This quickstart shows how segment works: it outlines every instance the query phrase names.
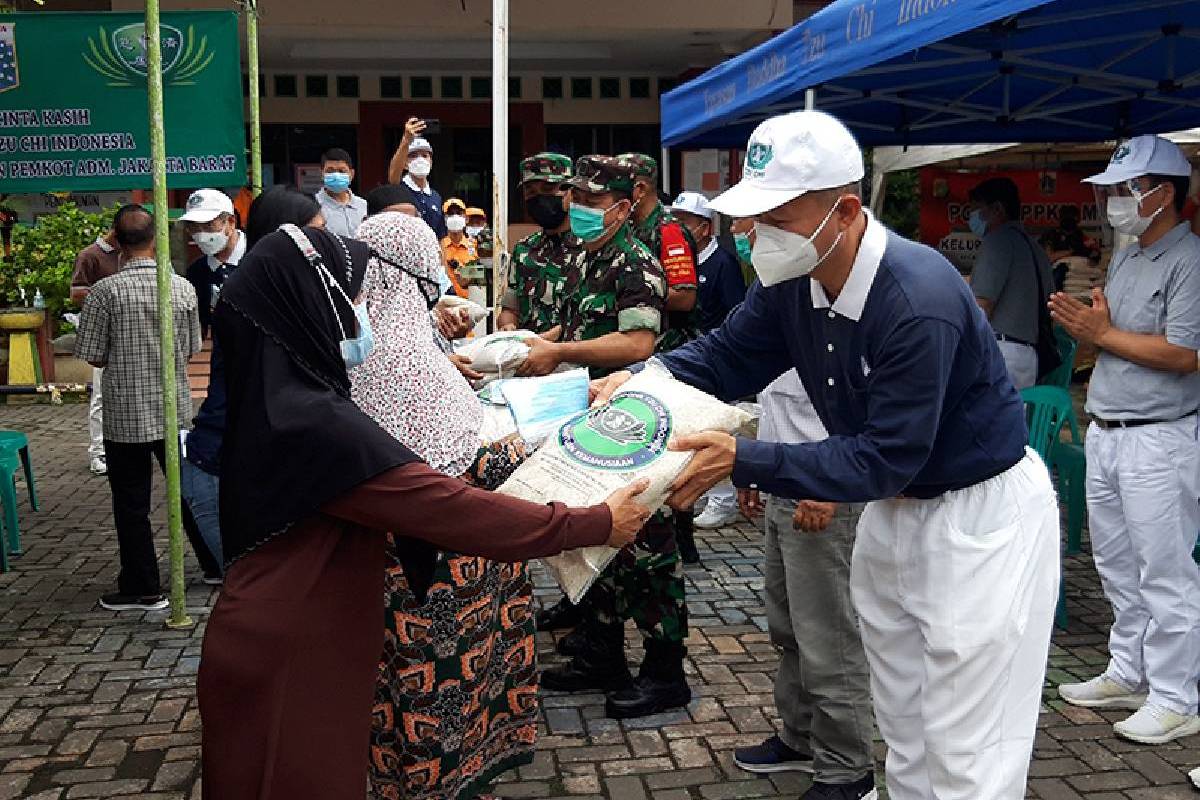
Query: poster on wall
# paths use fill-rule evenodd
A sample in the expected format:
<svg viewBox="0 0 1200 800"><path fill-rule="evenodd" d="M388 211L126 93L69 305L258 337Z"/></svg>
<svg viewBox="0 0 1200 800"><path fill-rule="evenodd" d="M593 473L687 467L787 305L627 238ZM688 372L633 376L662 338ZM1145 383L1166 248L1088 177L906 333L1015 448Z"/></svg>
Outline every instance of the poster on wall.
<svg viewBox="0 0 1200 800"><path fill-rule="evenodd" d="M970 231L967 222L970 211L968 193L974 186L991 177L1008 177L1016 183L1020 194L1022 223L1034 239L1059 226L1061 210L1069 205L1078 211L1081 227L1086 235L1099 239L1101 231L1092 187L1080 181L1092 173L1061 170L1016 170L982 173L927 167L920 170L920 211L919 232L921 241L937 249L964 274L970 274L981 240Z"/></svg>
<svg viewBox="0 0 1200 800"><path fill-rule="evenodd" d="M143 14L128 13L37 13L7 14L0 18L0 189L2 193L88 192L150 188L151 176L147 89L147 53ZM160 28L168 186L172 188L231 187L246 183L245 140L237 14L231 10L163 13Z"/></svg>
<svg viewBox="0 0 1200 800"><path fill-rule="evenodd" d="M307 194L315 194L323 188L323 175L321 163L302 163L294 165L294 183L301 192Z"/></svg>

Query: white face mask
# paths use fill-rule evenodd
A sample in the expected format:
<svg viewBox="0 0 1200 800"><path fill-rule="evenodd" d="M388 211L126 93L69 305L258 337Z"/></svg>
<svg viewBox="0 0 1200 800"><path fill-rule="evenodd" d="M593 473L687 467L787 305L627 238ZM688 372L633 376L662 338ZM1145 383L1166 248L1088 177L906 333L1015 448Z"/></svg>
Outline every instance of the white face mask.
<svg viewBox="0 0 1200 800"><path fill-rule="evenodd" d="M1161 207L1148 217L1140 216L1139 209L1142 200L1162 188L1162 183L1149 191L1144 193L1133 191L1132 196L1115 196L1108 198L1106 206L1106 215L1113 228L1121 233L1132 236L1139 236L1145 232L1165 207Z"/></svg>
<svg viewBox="0 0 1200 800"><path fill-rule="evenodd" d="M478 236L483 230L485 226L479 225L468 225L465 229L467 234L473 237Z"/></svg>
<svg viewBox="0 0 1200 800"><path fill-rule="evenodd" d="M453 215L445 218L447 229L452 232L459 232L464 230L466 225L465 217L458 215Z"/></svg>
<svg viewBox="0 0 1200 800"><path fill-rule="evenodd" d="M408 170L414 177L426 177L430 174L432 167L432 159L425 157L416 157L409 161L408 166Z"/></svg>
<svg viewBox="0 0 1200 800"><path fill-rule="evenodd" d="M767 287L807 275L822 263L836 248L844 236L840 231L837 238L824 254L819 254L813 242L832 217L837 207L836 202L810 237L805 236L781 229L762 222L755 223L757 234L751 256L753 266L763 286Z"/></svg>
<svg viewBox="0 0 1200 800"><path fill-rule="evenodd" d="M229 237L227 233L223 232L218 232L198 231L192 235L193 241L201 252L208 256L214 256L224 250L228 243Z"/></svg>

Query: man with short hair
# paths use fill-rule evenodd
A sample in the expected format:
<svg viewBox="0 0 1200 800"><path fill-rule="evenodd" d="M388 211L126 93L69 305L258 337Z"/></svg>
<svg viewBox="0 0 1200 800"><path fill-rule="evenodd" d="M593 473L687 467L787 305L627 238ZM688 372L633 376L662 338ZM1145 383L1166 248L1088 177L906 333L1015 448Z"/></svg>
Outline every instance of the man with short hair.
<svg viewBox="0 0 1200 800"><path fill-rule="evenodd" d="M767 119L748 140L742 181L710 203L719 214L756 218L752 258L759 280L722 327L655 360L680 380L728 401L758 392L786 370L795 368L829 436L821 442L792 444L756 441L716 431L680 439L670 447L695 452L667 498L671 508L689 508L702 493L722 479L782 497L841 503L868 502L857 527L850 571L851 595L860 620L878 725L888 746L887 787L893 800L944 798L1012 800L1023 798L1036 728L1059 577L1059 536L1056 494L1047 469L1027 443L1024 405L1012 385L988 322L955 268L938 252L889 232L862 206L862 152L845 125L822 111L801 111ZM869 775L858 783L813 785L805 799L869 800L877 794ZM593 385L596 403L606 402L631 373L620 371Z"/></svg>
<svg viewBox="0 0 1200 800"><path fill-rule="evenodd" d="M119 247L115 238L115 231L111 228L82 250L76 257L71 283L70 298L73 303L82 306L92 286L117 272L119 265ZM93 367L91 395L89 405L89 468L93 474L104 475L107 471L104 447L102 397L103 368Z"/></svg>
<svg viewBox="0 0 1200 800"><path fill-rule="evenodd" d="M219 298L220 289L228 275L236 268L246 251L246 236L238 228L232 201L225 193L215 189L201 189L192 193L187 200L184 214L180 219L190 238L202 254L187 270L187 278L197 294L202 338L208 338L212 312Z"/></svg>
<svg viewBox="0 0 1200 800"><path fill-rule="evenodd" d="M1011 379L1018 390L1034 385L1039 375L1037 350L1039 315L1045 313L1044 305L1054 285L1052 266L1042 247L1035 242L1024 229L1020 220L1020 200L1017 186L1010 178L991 178L974 187L969 194L972 206L969 218L970 229L982 239L971 276L971 287L979 305L989 318Z"/></svg>
<svg viewBox="0 0 1200 800"><path fill-rule="evenodd" d="M1090 681L1059 685L1059 694L1072 705L1136 711L1113 726L1119 736L1143 744L1160 744L1200 732L1197 685L1200 676L1200 570L1192 558L1200 517L1200 451L1196 410L1200 409L1200 241L1180 214L1185 205L1191 166L1177 144L1149 134L1119 145L1105 171L1086 180L1096 187L1100 215L1117 231L1137 240L1112 258L1106 289L1092 288L1090 306L1066 293L1056 293L1049 304L1053 316L1074 338L1100 349L1088 389L1086 408L1093 420L1086 436L1087 499L1094 560L1115 615L1109 638L1110 660L1104 672Z"/></svg>
<svg viewBox="0 0 1200 800"><path fill-rule="evenodd" d="M561 324L565 304L573 292L581 275L580 265L584 252L581 241L571 233L565 202L566 191L563 184L573 176L573 164L566 155L544 151L521 161L519 168L521 180L519 186L523 196L526 213L541 229L520 240L513 249L499 323L500 330L522 329L545 333Z"/></svg>
<svg viewBox="0 0 1200 800"><path fill-rule="evenodd" d="M367 213L366 201L352 192L350 187L355 175L350 154L342 148L332 148L321 155L321 166L324 186L316 195L325 223L326 231L346 237L353 237Z"/></svg>
<svg viewBox="0 0 1200 800"><path fill-rule="evenodd" d="M425 121L411 117L405 124L405 131L389 165L388 180L392 183L403 183L410 188L417 203L419 214L434 231L440 242L447 234L442 197L428 180L433 168L433 148L429 141L421 135L426 127Z"/></svg>
<svg viewBox="0 0 1200 800"><path fill-rule="evenodd" d="M155 232L153 216L140 205L126 205L118 211L113 225L123 256L121 271L95 285L85 300L75 347L76 357L105 369L104 435L120 558L117 592L104 595L99 602L106 610L153 610L165 607L149 515L153 457L163 467L165 430L158 317L157 263L155 256ZM189 281L172 273L170 292L175 325L176 393L182 427L189 427L192 407L186 364L201 348L197 299ZM194 548L211 562L185 504L184 521Z"/></svg>

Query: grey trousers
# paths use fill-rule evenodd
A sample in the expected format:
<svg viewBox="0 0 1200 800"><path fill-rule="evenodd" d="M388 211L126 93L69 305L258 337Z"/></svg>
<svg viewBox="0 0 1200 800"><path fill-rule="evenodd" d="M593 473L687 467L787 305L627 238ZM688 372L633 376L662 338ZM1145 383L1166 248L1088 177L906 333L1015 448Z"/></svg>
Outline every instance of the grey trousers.
<svg viewBox="0 0 1200 800"><path fill-rule="evenodd" d="M767 617L771 642L781 651L774 698L784 725L781 738L792 749L813 755L815 780L840 784L860 779L873 769L873 721L868 669L849 589L850 562L857 522L864 506L860 504L839 504L831 526L819 533L807 533L793 528L794 501L769 497L766 508L765 572Z"/></svg>

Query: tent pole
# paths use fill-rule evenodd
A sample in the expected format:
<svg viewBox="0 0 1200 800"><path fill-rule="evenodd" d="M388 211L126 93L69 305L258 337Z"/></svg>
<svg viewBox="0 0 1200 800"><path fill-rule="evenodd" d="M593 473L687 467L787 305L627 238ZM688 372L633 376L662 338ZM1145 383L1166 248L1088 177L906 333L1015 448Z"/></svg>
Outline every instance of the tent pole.
<svg viewBox="0 0 1200 800"><path fill-rule="evenodd" d="M492 60L493 82L492 113L493 137L492 163L493 183L492 213L493 231L492 320L499 320L501 301L507 282L508 254L507 247L509 186L508 182L509 146L509 74L508 51L509 25L509 0L492 0L493 39Z"/></svg>
<svg viewBox="0 0 1200 800"><path fill-rule="evenodd" d="M250 119L250 167L252 196L257 197L262 192L262 163L259 74L258 23L257 0L242 0L246 16L248 84Z"/></svg>
<svg viewBox="0 0 1200 800"><path fill-rule="evenodd" d="M670 148L664 144L661 149L661 158L660 171L661 189L664 194L670 194Z"/></svg>
<svg viewBox="0 0 1200 800"><path fill-rule="evenodd" d="M166 626L174 628L192 627L193 622L187 615L185 605L183 540L181 530L179 459L179 440L172 285L173 271L170 254L163 100L162 60L158 0L146 0L144 26L147 64L149 119L157 269L157 289L163 406L170 577L170 611Z"/></svg>
<svg viewBox="0 0 1200 800"><path fill-rule="evenodd" d="M805 90L805 104L804 106L805 110L813 110L815 107L815 89L810 88Z"/></svg>

